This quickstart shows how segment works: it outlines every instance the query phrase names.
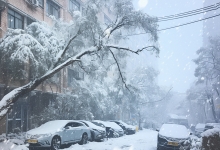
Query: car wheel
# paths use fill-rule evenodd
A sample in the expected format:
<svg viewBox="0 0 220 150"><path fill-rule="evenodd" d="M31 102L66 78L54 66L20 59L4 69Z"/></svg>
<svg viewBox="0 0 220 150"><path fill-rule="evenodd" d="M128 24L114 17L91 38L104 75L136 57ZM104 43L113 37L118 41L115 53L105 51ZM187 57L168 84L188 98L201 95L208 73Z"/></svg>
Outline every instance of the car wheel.
<svg viewBox="0 0 220 150"><path fill-rule="evenodd" d="M88 141L88 136L85 132L82 136L82 138L79 144L81 144L82 145L87 143Z"/></svg>
<svg viewBox="0 0 220 150"><path fill-rule="evenodd" d="M51 144L51 150L57 150L61 148L61 141L60 137L56 136L54 137L53 138Z"/></svg>

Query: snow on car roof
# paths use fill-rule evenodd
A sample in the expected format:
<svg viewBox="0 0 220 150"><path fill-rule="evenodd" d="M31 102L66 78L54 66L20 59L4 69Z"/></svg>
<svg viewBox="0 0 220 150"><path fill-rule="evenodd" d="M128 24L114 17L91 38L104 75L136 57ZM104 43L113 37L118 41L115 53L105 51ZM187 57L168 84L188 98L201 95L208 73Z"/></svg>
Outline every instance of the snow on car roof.
<svg viewBox="0 0 220 150"><path fill-rule="evenodd" d="M119 129L117 130L123 129L121 127L114 122L106 121L106 123L107 123L114 129Z"/></svg>
<svg viewBox="0 0 220 150"><path fill-rule="evenodd" d="M166 136L164 137L176 138L181 139L190 137L189 136L189 132L185 126L176 124L163 124L159 132L159 135Z"/></svg>
<svg viewBox="0 0 220 150"><path fill-rule="evenodd" d="M105 131L103 128L96 125L89 121L81 120L79 121L84 122L89 125L90 128L96 129L100 130Z"/></svg>
<svg viewBox="0 0 220 150"><path fill-rule="evenodd" d="M98 120L94 120L91 122L95 122L103 124L105 127L111 127L109 124L104 121Z"/></svg>
<svg viewBox="0 0 220 150"><path fill-rule="evenodd" d="M47 122L36 128L28 131L29 134L42 134L53 133L60 130L69 122L76 122L78 121L66 120L55 120Z"/></svg>
<svg viewBox="0 0 220 150"><path fill-rule="evenodd" d="M195 128L198 129L204 129L205 128L205 124L199 123L198 123Z"/></svg>
<svg viewBox="0 0 220 150"><path fill-rule="evenodd" d="M202 137L207 137L217 134L219 135L220 133L220 128L212 128L214 129L210 129L202 133L201 134Z"/></svg>

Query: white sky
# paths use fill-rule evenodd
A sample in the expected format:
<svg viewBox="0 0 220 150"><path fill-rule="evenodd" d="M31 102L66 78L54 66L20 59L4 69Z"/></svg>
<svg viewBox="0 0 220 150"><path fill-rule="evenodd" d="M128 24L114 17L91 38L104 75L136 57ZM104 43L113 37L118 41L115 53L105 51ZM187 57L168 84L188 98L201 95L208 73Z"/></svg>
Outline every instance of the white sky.
<svg viewBox="0 0 220 150"><path fill-rule="evenodd" d="M159 33L159 43L161 52L160 53L160 58L157 58L154 63L156 63L157 68L160 72L158 80L159 84L163 86L172 87L174 91L185 92L189 88L191 83L196 80L194 74L195 64L191 61L197 57L196 52L202 45L202 33L203 22L197 23L181 27L174 29L167 30ZM138 1L133 1L137 9L140 9L150 15L159 17L176 14L183 12L189 11L203 7L203 0L192 0L188 1L184 0L171 0L167 1L151 0L145 1L147 0L140 0ZM189 17L172 21L159 22L159 29L161 29L181 24L200 19L204 16L202 15L196 15L198 16ZM147 65L146 61L143 65Z"/></svg>

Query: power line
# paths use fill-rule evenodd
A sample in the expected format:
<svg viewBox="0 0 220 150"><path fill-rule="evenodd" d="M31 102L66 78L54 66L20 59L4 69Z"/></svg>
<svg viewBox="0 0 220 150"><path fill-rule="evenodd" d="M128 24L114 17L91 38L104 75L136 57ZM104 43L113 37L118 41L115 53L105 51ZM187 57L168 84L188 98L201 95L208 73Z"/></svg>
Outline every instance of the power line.
<svg viewBox="0 0 220 150"><path fill-rule="evenodd" d="M183 26L191 24L202 21L210 19L216 17L220 16L220 14L219 14L209 17L198 20L197 20L183 24L179 25L166 28L158 30L157 29L158 32L171 29ZM143 32L145 33L141 33L126 35L127 36L139 35L143 34L152 33L150 32Z"/></svg>
<svg viewBox="0 0 220 150"><path fill-rule="evenodd" d="M220 3L220 2L215 4L214 4L206 7L190 11L186 12L173 15L162 17L158 17L158 22L166 21L171 20L178 19L191 16L207 12L219 9Z"/></svg>

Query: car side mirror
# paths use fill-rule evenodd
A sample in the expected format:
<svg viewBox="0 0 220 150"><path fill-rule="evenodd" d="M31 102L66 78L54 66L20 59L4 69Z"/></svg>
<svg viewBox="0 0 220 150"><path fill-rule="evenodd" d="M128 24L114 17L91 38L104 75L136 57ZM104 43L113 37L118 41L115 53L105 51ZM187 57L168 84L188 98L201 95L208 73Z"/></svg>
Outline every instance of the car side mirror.
<svg viewBox="0 0 220 150"><path fill-rule="evenodd" d="M190 132L190 136L191 135L194 133Z"/></svg>

